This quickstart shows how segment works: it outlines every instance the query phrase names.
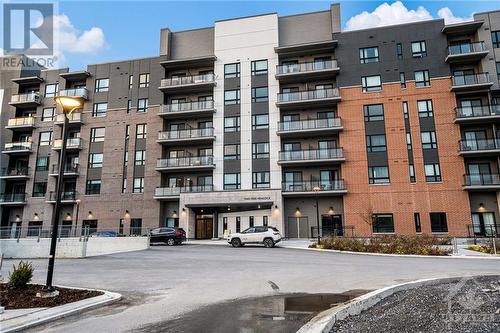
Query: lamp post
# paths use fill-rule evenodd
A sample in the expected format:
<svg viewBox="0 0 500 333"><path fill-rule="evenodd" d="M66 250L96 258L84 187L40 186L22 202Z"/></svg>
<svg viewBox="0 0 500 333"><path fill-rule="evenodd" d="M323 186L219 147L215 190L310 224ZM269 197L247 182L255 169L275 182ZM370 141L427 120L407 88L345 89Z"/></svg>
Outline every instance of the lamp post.
<svg viewBox="0 0 500 333"><path fill-rule="evenodd" d="M59 155L58 168L58 176L56 182L55 202L53 207L52 222L52 231L50 247L49 258L46 283L45 287L46 291L51 292L55 290L52 284L56 250L57 242L58 226L60 210L61 194L63 187L64 164L65 160L68 132L69 118L74 111L83 107L83 99L78 97L56 96L55 99L56 105L63 113L65 115L62 129L62 140L61 151Z"/></svg>
<svg viewBox="0 0 500 333"><path fill-rule="evenodd" d="M318 194L321 189L319 186L315 186L313 189L313 190L315 193L316 212L317 228L318 229L317 234L317 244L319 245L321 242L320 230L319 213L318 198Z"/></svg>
<svg viewBox="0 0 500 333"><path fill-rule="evenodd" d="M76 202L76 206L75 223L75 228L74 235L76 238L77 234L78 220L79 214L79 210L81 201L80 199L76 199L75 202Z"/></svg>
<svg viewBox="0 0 500 333"><path fill-rule="evenodd" d="M297 228L297 238L300 238L300 222L301 212L299 208L300 207L297 207L295 212Z"/></svg>

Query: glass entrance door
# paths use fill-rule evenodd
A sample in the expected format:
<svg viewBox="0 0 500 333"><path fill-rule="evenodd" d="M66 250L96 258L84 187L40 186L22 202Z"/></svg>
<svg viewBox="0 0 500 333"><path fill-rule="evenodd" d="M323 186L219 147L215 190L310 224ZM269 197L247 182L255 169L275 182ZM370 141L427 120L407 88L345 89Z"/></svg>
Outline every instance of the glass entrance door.
<svg viewBox="0 0 500 333"><path fill-rule="evenodd" d="M330 215L326 215L326 214L321 216L322 224L322 236L329 235L342 236L343 234L342 217L340 214Z"/></svg>
<svg viewBox="0 0 500 333"><path fill-rule="evenodd" d="M491 237L497 234L497 230L496 229L494 213L490 212L486 212L482 213L472 213L473 230L475 235Z"/></svg>

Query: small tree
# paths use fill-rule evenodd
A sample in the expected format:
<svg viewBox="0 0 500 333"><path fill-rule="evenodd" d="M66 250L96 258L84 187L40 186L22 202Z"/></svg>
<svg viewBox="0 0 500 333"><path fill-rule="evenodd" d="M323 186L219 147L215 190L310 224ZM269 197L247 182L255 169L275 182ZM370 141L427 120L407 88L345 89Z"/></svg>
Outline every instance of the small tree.
<svg viewBox="0 0 500 333"><path fill-rule="evenodd" d="M365 222L370 228L370 232L373 233L374 219L374 212L371 203L369 203L369 205L359 214L363 222Z"/></svg>
<svg viewBox="0 0 500 333"><path fill-rule="evenodd" d="M25 262L21 261L17 267L13 264L13 271L9 275L9 280L8 285L10 288L19 289L26 288L27 285L31 280L33 276L33 268L31 262Z"/></svg>

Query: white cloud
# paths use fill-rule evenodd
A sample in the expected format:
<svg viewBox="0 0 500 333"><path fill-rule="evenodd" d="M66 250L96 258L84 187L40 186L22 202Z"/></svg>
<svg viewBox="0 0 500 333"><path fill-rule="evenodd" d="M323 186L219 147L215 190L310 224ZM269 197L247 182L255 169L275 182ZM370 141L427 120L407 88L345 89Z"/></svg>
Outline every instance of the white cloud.
<svg viewBox="0 0 500 333"><path fill-rule="evenodd" d="M385 3L380 5L374 10L370 12L365 11L352 17L347 21L345 30L355 30L392 25L420 21L435 19L427 9L420 5L416 10L409 10L401 1L397 1L391 4ZM456 17L448 7L444 7L437 11L437 17L445 19L446 24L447 24L460 22L473 19L471 18Z"/></svg>
<svg viewBox="0 0 500 333"><path fill-rule="evenodd" d="M97 53L107 47L104 33L102 29L98 27L93 27L82 32L75 28L67 15L56 15L54 18L54 34L56 46L61 53L72 53L93 54Z"/></svg>

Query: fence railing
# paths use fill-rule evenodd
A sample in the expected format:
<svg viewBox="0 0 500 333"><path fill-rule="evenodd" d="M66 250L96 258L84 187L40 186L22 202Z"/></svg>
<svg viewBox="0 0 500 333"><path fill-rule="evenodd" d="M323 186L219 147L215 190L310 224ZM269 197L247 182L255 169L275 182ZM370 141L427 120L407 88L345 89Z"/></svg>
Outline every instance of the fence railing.
<svg viewBox="0 0 500 333"><path fill-rule="evenodd" d="M291 102L295 102L311 100L316 100L323 99L340 97L338 88L329 88L327 89L320 89L305 91L294 92L284 93L278 93L278 102L282 103Z"/></svg>
<svg viewBox="0 0 500 333"><path fill-rule="evenodd" d="M500 224L485 224L481 225L475 224L469 224L468 226L467 224L468 237L499 237L500 235Z"/></svg>
<svg viewBox="0 0 500 333"><path fill-rule="evenodd" d="M460 107L456 107L456 118L467 118L478 117L493 116L500 115L500 105L486 105L482 106Z"/></svg>
<svg viewBox="0 0 500 333"><path fill-rule="evenodd" d="M355 233L355 228L354 226L346 225L347 226L337 227L320 227L319 229L319 233L320 237L331 236L335 236L354 237ZM318 227L316 226L311 226L311 238L317 238L318 236Z"/></svg>
<svg viewBox="0 0 500 333"><path fill-rule="evenodd" d="M11 103L18 103L33 102L39 104L41 103L41 96L38 92L34 92L32 93L16 94L11 96Z"/></svg>
<svg viewBox="0 0 500 333"><path fill-rule="evenodd" d="M192 167L201 166L209 166L213 165L213 156L190 156L188 157L160 159L157 160L157 168L178 167L185 167L194 166Z"/></svg>
<svg viewBox="0 0 500 333"><path fill-rule="evenodd" d="M13 168L4 168L0 170L0 176L6 177L27 176L28 176L29 168L27 167L15 167Z"/></svg>
<svg viewBox="0 0 500 333"><path fill-rule="evenodd" d="M300 130L332 128L341 127L341 118L328 118L324 119L311 119L295 121L278 122L278 131L289 132Z"/></svg>
<svg viewBox="0 0 500 333"><path fill-rule="evenodd" d="M489 73L479 73L475 74L457 75L452 76L453 84L451 85L456 86L463 86L474 85L491 83L491 79L490 78Z"/></svg>
<svg viewBox="0 0 500 333"><path fill-rule="evenodd" d="M496 185L500 185L500 175L498 174L466 174L468 175L464 175L464 178L465 186L475 186Z"/></svg>
<svg viewBox="0 0 500 333"><path fill-rule="evenodd" d="M343 179L336 179L338 180L318 181L314 181L292 182L282 182L282 192L314 192L342 190L345 190L345 184Z"/></svg>
<svg viewBox="0 0 500 333"><path fill-rule="evenodd" d="M149 236L150 231L155 228L136 226L130 226L130 222L124 222L122 227L106 228L85 225L81 225L82 222L79 218L78 225L75 225L75 221L64 220L60 221L57 235L58 239L64 238L75 237L82 239L97 237L99 238ZM52 228L47 226L43 226L41 222L28 221L30 222L21 221L23 222L14 222L8 227L0 227L0 239L10 239L33 238L37 239L48 238L52 237ZM27 225L23 225L23 223L30 223Z"/></svg>
<svg viewBox="0 0 500 333"><path fill-rule="evenodd" d="M490 150L499 149L500 147L500 139L479 139L475 140L469 139L463 139L459 141L461 151L477 151Z"/></svg>
<svg viewBox="0 0 500 333"><path fill-rule="evenodd" d="M478 41L480 42L466 43L462 43L448 46L448 54L451 55L467 54L476 52L480 52L487 51L487 49L484 42L482 41Z"/></svg>
<svg viewBox="0 0 500 333"><path fill-rule="evenodd" d="M213 74L203 74L205 75L186 76L171 78L162 79L160 83L161 88L162 87L170 87L186 85L197 84L210 83L215 82L215 75Z"/></svg>
<svg viewBox="0 0 500 333"><path fill-rule="evenodd" d="M298 73L311 72L325 70L338 68L337 60L327 60L325 61L321 61L309 62L294 64L285 64L277 66L277 74L283 74Z"/></svg>
<svg viewBox="0 0 500 333"><path fill-rule="evenodd" d="M195 186L170 187L159 187L155 189L155 197L164 197L180 195L182 193L187 193L208 192L212 192L213 190L213 185L197 185Z"/></svg>
<svg viewBox="0 0 500 333"><path fill-rule="evenodd" d="M0 203L21 203L26 201L26 193L1 193L0 196Z"/></svg>
<svg viewBox="0 0 500 333"><path fill-rule="evenodd" d="M23 117L21 118L12 118L8 120L7 126L16 127L16 126L20 127L25 126L33 126L34 124L34 117Z"/></svg>
<svg viewBox="0 0 500 333"><path fill-rule="evenodd" d="M68 89L62 90L59 92L59 96L76 97L80 97L86 99L88 99L88 90L85 88L74 88L72 89Z"/></svg>
<svg viewBox="0 0 500 333"><path fill-rule="evenodd" d="M214 128L190 128L188 129L169 131L159 132L158 136L158 140L173 140L178 139L199 138L212 137L214 134Z"/></svg>
<svg viewBox="0 0 500 333"><path fill-rule="evenodd" d="M328 149L314 149L306 150L284 151L279 151L279 160L282 161L318 160L329 159L343 158L343 148L330 148Z"/></svg>
<svg viewBox="0 0 500 333"><path fill-rule="evenodd" d="M7 151L31 151L32 149L32 142L28 141L29 142L23 142L16 142L6 143L4 147L4 150Z"/></svg>
<svg viewBox="0 0 500 333"><path fill-rule="evenodd" d="M195 102L187 102L168 104L163 105L160 107L159 114L167 114L171 112L194 111L201 110L199 111L206 110L212 110L214 107L214 101L197 101Z"/></svg>

